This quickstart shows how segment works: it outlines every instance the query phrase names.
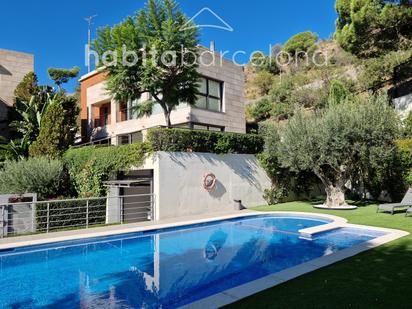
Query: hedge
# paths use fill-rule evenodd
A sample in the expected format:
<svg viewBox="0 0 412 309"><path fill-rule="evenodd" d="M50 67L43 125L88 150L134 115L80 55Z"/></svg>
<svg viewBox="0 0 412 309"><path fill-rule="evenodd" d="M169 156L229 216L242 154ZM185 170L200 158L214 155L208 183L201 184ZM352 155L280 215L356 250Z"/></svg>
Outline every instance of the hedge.
<svg viewBox="0 0 412 309"><path fill-rule="evenodd" d="M400 163L402 166L404 182L410 187L412 187L412 139L403 139L396 141L396 144Z"/></svg>
<svg viewBox="0 0 412 309"><path fill-rule="evenodd" d="M142 164L146 154L150 152L150 147L145 143L137 144L105 147L97 146L90 146L86 147L69 149L65 154L63 158L64 162L69 174L73 188L77 195L81 197L87 197L104 196L106 192L103 182L108 180L112 177L115 177L118 172L127 170L134 166L138 166Z"/></svg>
<svg viewBox="0 0 412 309"><path fill-rule="evenodd" d="M208 131L181 129L151 129L148 133L147 139L153 151L180 152L198 152L224 154L230 153L243 154L257 154L262 152L264 148L264 142L263 138L255 134L249 134L231 133Z"/></svg>
<svg viewBox="0 0 412 309"><path fill-rule="evenodd" d="M87 220L87 204L86 200L69 200L62 202L49 202L49 213L50 217L49 222L49 231L66 228L85 227L88 219L88 226L94 225L105 224L106 214L106 198L97 199L89 200L89 216ZM47 232L47 203L39 203L36 207L36 218L37 230L40 232Z"/></svg>
<svg viewBox="0 0 412 309"><path fill-rule="evenodd" d="M27 193L37 193L39 199L44 199L53 198L57 196L61 193L65 176L63 164L58 159L50 159L43 157L37 158L30 158L17 161L5 161L0 172L0 194L15 194L19 195Z"/></svg>

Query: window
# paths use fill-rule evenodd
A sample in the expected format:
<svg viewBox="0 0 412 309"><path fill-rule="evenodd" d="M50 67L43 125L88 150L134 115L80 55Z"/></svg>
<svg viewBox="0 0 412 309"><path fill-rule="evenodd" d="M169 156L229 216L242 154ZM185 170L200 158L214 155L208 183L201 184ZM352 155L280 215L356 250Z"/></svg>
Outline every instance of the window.
<svg viewBox="0 0 412 309"><path fill-rule="evenodd" d="M219 132L224 132L225 128L223 127L210 125L204 124L200 124L192 123L191 125L192 129L197 130L203 130Z"/></svg>
<svg viewBox="0 0 412 309"><path fill-rule="evenodd" d="M188 129L201 130L206 130L210 131L223 132L225 131L225 127L221 126L205 124L201 123L189 122L188 123L184 123L178 124L171 126L174 128Z"/></svg>
<svg viewBox="0 0 412 309"><path fill-rule="evenodd" d="M121 135L119 136L118 137L118 145L123 145L130 144L130 142L129 135Z"/></svg>
<svg viewBox="0 0 412 309"><path fill-rule="evenodd" d="M105 107L103 107L101 111L102 115L101 120L101 126L107 126L109 121L109 109L106 105Z"/></svg>
<svg viewBox="0 0 412 309"><path fill-rule="evenodd" d="M93 109L93 117L94 127L104 127L108 125L110 125L111 117L110 103L106 103L100 106L94 106Z"/></svg>
<svg viewBox="0 0 412 309"><path fill-rule="evenodd" d="M143 141L143 136L141 131L117 136L118 144L118 145L122 145L129 144L138 143Z"/></svg>
<svg viewBox="0 0 412 309"><path fill-rule="evenodd" d="M223 82L218 81L206 78L202 78L199 84L199 90L200 94L198 97L197 102L195 106L199 108L215 111L219 112L222 111L223 94Z"/></svg>

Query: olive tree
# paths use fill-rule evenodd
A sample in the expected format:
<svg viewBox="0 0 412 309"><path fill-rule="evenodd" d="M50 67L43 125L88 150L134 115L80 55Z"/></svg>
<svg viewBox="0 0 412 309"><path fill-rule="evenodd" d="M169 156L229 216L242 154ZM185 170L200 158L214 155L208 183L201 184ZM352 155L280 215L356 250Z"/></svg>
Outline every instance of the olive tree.
<svg viewBox="0 0 412 309"><path fill-rule="evenodd" d="M394 141L398 133L398 126L399 122L393 109L388 105L387 98L381 96L364 99L353 98L332 106L327 109L318 113L310 114L299 112L286 124L274 126L266 136L267 146L267 152L276 154L282 166L297 172L310 170L319 178L323 185L327 196L325 205L329 207L338 207L346 205L345 198L345 193L351 180L372 168L377 168L391 156L395 148Z"/></svg>

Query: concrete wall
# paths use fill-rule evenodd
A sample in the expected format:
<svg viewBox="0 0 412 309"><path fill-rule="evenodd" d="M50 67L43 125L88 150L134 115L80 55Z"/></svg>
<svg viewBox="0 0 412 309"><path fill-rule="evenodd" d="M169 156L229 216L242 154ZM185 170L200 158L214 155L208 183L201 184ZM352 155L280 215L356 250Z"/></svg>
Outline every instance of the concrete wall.
<svg viewBox="0 0 412 309"><path fill-rule="evenodd" d="M271 182L264 170L260 166L255 156L251 155L239 155L235 154L221 155L202 153L173 153L159 152L147 160L142 169L153 169L154 173L155 215L157 220L203 214L207 214L234 210L234 199L241 199L245 207L252 207L267 204L263 198L263 191L271 186ZM210 172L217 176L217 186L213 192L206 191L203 187L204 175Z"/></svg>
<svg viewBox="0 0 412 309"><path fill-rule="evenodd" d="M409 113L412 109L412 93L409 94L398 98L397 98L393 100L396 111L397 111L402 119L405 119L408 115Z"/></svg>
<svg viewBox="0 0 412 309"><path fill-rule="evenodd" d="M5 130L7 126L6 122L8 114L8 108L14 104L14 91L16 87L27 73L34 71L34 56L30 54L0 49L0 133L6 134Z"/></svg>
<svg viewBox="0 0 412 309"><path fill-rule="evenodd" d="M11 199L16 198L16 195L8 194L4 195L0 195L0 205L3 205L0 207L0 215L4 210L4 218L0 218L0 222L2 227L0 230L0 234L6 236L10 234L23 234L36 231L35 220L34 221L35 209L35 204L28 202L23 202L18 204L12 205L6 205L10 203ZM36 202L37 200L37 194L25 194L20 197Z"/></svg>

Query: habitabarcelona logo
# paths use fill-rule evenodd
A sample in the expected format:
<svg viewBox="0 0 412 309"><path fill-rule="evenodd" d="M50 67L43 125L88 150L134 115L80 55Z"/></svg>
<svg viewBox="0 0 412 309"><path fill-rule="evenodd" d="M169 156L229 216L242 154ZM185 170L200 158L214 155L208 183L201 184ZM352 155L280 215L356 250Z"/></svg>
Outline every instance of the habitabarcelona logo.
<svg viewBox="0 0 412 309"><path fill-rule="evenodd" d="M211 9L207 7L205 7L202 9L191 18L186 24L182 26L180 30L184 31L195 28L212 28L219 29L227 31L232 32L234 31L233 27L228 23L221 17ZM207 15L212 16L215 21L216 22L208 24L196 23L196 22L201 16L203 17Z"/></svg>
<svg viewBox="0 0 412 309"><path fill-rule="evenodd" d="M270 66L275 65L281 69L294 64L297 66L305 62L307 66L312 65L321 67L328 65L329 61L328 54L319 50L311 53L304 51L298 52L291 54L283 50L276 53L272 51L273 46L269 44L268 55L267 57L263 51L257 51L247 52L243 50L230 51L228 50L216 51L214 41L209 49L202 48L196 53L182 46L180 50L174 50L166 51L161 53L153 49L148 50L145 45L139 50L128 50L127 46L123 45L122 50L106 51L101 55L90 49L88 44L85 49L86 55L86 65L88 64L87 59L94 58L95 62L95 66L102 65L108 67L121 65L126 67L130 67L138 64L140 60L144 62L148 59L153 62L169 67L199 65L204 67L223 66L225 59L232 61L237 66L244 66L249 64L255 67ZM184 31L194 29L209 28L221 30L230 32L234 32L234 28L218 14L208 7L204 7L185 23L179 30ZM198 20L210 20L205 23Z"/></svg>

